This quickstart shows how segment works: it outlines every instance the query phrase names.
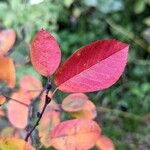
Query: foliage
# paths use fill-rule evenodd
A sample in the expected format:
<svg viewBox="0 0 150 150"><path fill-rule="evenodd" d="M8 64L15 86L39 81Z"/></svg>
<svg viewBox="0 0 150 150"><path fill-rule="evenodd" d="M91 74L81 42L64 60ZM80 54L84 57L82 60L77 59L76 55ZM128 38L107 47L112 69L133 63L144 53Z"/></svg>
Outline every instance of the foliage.
<svg viewBox="0 0 150 150"><path fill-rule="evenodd" d="M22 77L20 81L20 89L12 94L7 107L7 114L9 122L17 129L24 129L28 127L24 143L19 137L16 141L12 140L13 134L10 135L11 139L6 135L1 137L1 145L2 149L30 149L26 142L27 142L38 125L40 124L39 129L39 138L44 147L52 147L63 150L70 149L91 149L98 141L98 148L103 150L107 149L107 147L113 150L114 146L109 138L104 138L101 134L101 129L96 122L92 121L96 116L96 109L94 104L88 100L88 97L81 93L77 93L78 92L90 92L108 88L118 80L122 73L126 64L129 45L116 40L99 40L83 47L78 50L58 68L60 61L61 54L58 43L48 31L41 29L35 36L32 42L30 52L32 65L36 69L38 73L48 78L47 84L43 90L41 82L32 76L28 75ZM75 101L77 99L76 103L79 111L73 114L73 117L79 118L61 122L60 112L65 107L57 107L58 104L55 101L55 105L48 106L54 96L57 89L59 89L65 92L77 92L75 95L69 95L64 101L69 97L69 101ZM33 126L29 128L32 112L30 107L35 107L32 102L32 99L34 103L41 95L44 103L39 112L37 112L37 120ZM4 55L8 52L9 47L2 48L1 61L1 72L5 72L11 70L14 66L9 67L9 61L6 61L5 65L6 69L2 66L6 59ZM7 83L12 89L16 84L10 86L8 81L14 80L14 74L10 73L9 77L2 74L1 80ZM50 79L51 75L57 70L54 76L56 87L52 94L50 91L52 87ZM10 39L4 36L4 43L10 40ZM82 108L80 99L85 101ZM19 142L23 142L22 146L18 148ZM1 100L1 104L2 106L6 100ZM41 92L37 94L36 90L38 91L40 88ZM1 99L5 96L2 92ZM103 138L106 143L103 145ZM5 30L0 31L5 33ZM70 68L76 65L73 69ZM114 70L110 67L116 68Z"/></svg>
<svg viewBox="0 0 150 150"><path fill-rule="evenodd" d="M9 51L7 55L11 56L15 62L16 72L17 77L15 90L19 88L19 80L25 75L32 75L40 79L42 79L31 67L29 56L29 44L36 31L43 27L49 30L58 39L63 54L62 59L63 61L71 55L75 50L84 45L98 39L115 38L130 44L130 47L128 63L126 70L118 83L109 89L102 91L88 94L89 99L96 104L98 112L96 119L102 125L103 133L112 139L117 149L141 149L139 150L149 149L149 112L150 108L149 93L150 88L149 83L149 77L150 73L149 60L150 45L149 30L150 25L149 22L149 0L138 0L134 1L126 0L109 1L97 0L85 0L81 1L77 0L66 0L62 1L58 0L46 0L38 4L31 4L31 0L0 0L0 28L13 28L17 33L17 38L16 43L13 48ZM0 110L1 122L0 126L1 132L5 127L9 126L9 124L4 116L3 110L7 110L5 104ZM0 83L0 92L11 97L12 90L7 88L4 83ZM66 94L60 93L56 93L56 102L61 103ZM63 119L71 118L68 112L61 114ZM34 144L38 146L38 143L35 139ZM45 82L45 78L42 81L43 85ZM34 118L32 114L33 121L34 123ZM36 131L34 134L37 135Z"/></svg>

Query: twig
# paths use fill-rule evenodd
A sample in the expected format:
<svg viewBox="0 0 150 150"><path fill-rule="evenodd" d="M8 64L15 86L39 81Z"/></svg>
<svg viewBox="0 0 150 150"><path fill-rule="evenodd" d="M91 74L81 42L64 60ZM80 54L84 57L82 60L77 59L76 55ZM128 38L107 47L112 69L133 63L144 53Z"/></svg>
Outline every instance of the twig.
<svg viewBox="0 0 150 150"><path fill-rule="evenodd" d="M27 134L25 138L25 141L28 141L28 139L32 133L38 125L41 119L48 104L50 103L51 99L48 95L49 94L46 94L45 101L45 103L41 112L38 117L38 119L34 126L32 128Z"/></svg>
<svg viewBox="0 0 150 150"><path fill-rule="evenodd" d="M27 134L25 138L25 141L28 141L28 139L31 135L32 133L38 125L44 113L47 106L51 101L52 98L57 90L57 88L54 90L51 97L48 96L48 94L50 90L50 84L51 84L48 80L47 86L45 99L45 103L41 112L38 116L38 119L35 124ZM45 88L40 94L40 96L43 92L44 90L45 92Z"/></svg>

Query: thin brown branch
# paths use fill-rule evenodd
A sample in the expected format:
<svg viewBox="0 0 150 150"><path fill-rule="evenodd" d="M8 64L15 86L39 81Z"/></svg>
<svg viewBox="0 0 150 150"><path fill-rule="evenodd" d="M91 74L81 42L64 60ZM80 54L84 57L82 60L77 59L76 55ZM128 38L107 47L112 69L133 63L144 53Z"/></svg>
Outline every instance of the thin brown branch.
<svg viewBox="0 0 150 150"><path fill-rule="evenodd" d="M38 119L35 124L27 134L25 138L25 141L28 141L28 139L31 135L32 133L38 125L41 119L48 104L50 103L51 99L52 98L48 97L48 93L45 98L45 103L41 112L39 116L38 115Z"/></svg>
<svg viewBox="0 0 150 150"><path fill-rule="evenodd" d="M31 135L32 133L39 124L40 121L44 113L47 106L51 101L52 98L57 90L57 87L53 92L51 97L48 96L49 90L51 89L47 90L45 98L45 103L40 114L38 115L38 119L35 124L27 134L25 138L25 141L28 141L28 139ZM39 94L41 95L45 89Z"/></svg>

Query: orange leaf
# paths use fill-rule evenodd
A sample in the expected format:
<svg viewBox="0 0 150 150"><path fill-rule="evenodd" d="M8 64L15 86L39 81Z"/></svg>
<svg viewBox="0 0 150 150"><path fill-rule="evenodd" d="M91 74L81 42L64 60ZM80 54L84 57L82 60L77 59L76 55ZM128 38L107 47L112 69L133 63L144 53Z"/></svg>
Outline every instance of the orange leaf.
<svg viewBox="0 0 150 150"><path fill-rule="evenodd" d="M63 101L62 103L62 107L65 111L70 112L76 112L82 110L84 106L85 105L87 100L88 100L88 98L85 94L81 93L74 93L76 94L71 94L66 97Z"/></svg>
<svg viewBox="0 0 150 150"><path fill-rule="evenodd" d="M39 129L38 132L39 130L39 135L41 143L47 148L51 146L51 142L49 141L51 141L50 136L49 136L53 128L60 123L60 113L55 111L51 112L45 112L41 120L39 125Z"/></svg>
<svg viewBox="0 0 150 150"><path fill-rule="evenodd" d="M94 103L89 100L87 100L86 103L82 109L83 110L81 110L77 112L72 112L71 115L76 118L81 118L94 119L95 118L97 114L95 105L94 104Z"/></svg>
<svg viewBox="0 0 150 150"><path fill-rule="evenodd" d="M51 143L54 148L64 150L68 150L66 149L73 150L86 150L92 148L96 143L100 135L101 130L97 123L91 120L83 119L73 119L75 120L71 120L65 121L61 123L54 128L51 133Z"/></svg>
<svg viewBox="0 0 150 150"><path fill-rule="evenodd" d="M99 150L114 150L115 149L113 144L112 140L107 137L102 135L103 136L100 136L96 144L96 146L97 146Z"/></svg>
<svg viewBox="0 0 150 150"><path fill-rule="evenodd" d="M16 99L20 102L18 102L11 100L9 101L7 111L9 121L11 122L14 127L24 129L26 126L28 122L27 123L28 119L28 105L29 105L31 101L30 100L30 96L26 94L21 91L17 91L19 92L13 93L14 94L10 97L13 99ZM23 103L25 104L20 104Z"/></svg>
<svg viewBox="0 0 150 150"><path fill-rule="evenodd" d="M16 38L16 34L14 30L12 29L8 29L4 30L1 30L0 33L0 56L1 56L7 53L13 45L15 42Z"/></svg>
<svg viewBox="0 0 150 150"><path fill-rule="evenodd" d="M40 92L42 89L43 88L42 85L41 81L34 77L35 76L28 75L26 75L22 77L20 81L20 87L22 91L23 89L23 91L28 93L29 95L30 93L31 99L33 99L40 94Z"/></svg>
<svg viewBox="0 0 150 150"><path fill-rule="evenodd" d="M23 140L22 139L12 138L0 138L0 148L3 150L35 150L35 148L34 148L29 144Z"/></svg>
<svg viewBox="0 0 150 150"><path fill-rule="evenodd" d="M51 146L50 140L51 141L50 137L50 133L53 128L58 124L60 123L60 109L58 105L59 104L55 104L57 103L52 99L50 103L47 107L39 124L39 128L38 128L40 140L43 145L48 148L49 147ZM44 93L41 98L40 104L39 108L41 112L42 109L45 101L45 97L46 93ZM51 94L52 94L50 91L49 95L51 98Z"/></svg>
<svg viewBox="0 0 150 150"><path fill-rule="evenodd" d="M0 106L4 104L5 103L6 99L3 95L0 95Z"/></svg>
<svg viewBox="0 0 150 150"><path fill-rule="evenodd" d="M12 59L8 57L0 57L0 80L1 80L7 83L10 88L13 88L15 86L16 78L15 71L15 67Z"/></svg>

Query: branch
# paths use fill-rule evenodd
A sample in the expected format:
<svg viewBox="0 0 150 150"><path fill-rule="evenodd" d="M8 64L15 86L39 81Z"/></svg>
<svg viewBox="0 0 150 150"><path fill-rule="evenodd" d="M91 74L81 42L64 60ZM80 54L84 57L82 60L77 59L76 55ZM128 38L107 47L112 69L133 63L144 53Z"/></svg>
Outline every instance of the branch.
<svg viewBox="0 0 150 150"><path fill-rule="evenodd" d="M47 106L51 101L51 99L48 95L48 94L47 92L45 99L45 103L41 112L38 117L38 119L34 126L32 128L27 134L25 138L25 141L28 141L28 139L32 133L38 125L42 117Z"/></svg>

